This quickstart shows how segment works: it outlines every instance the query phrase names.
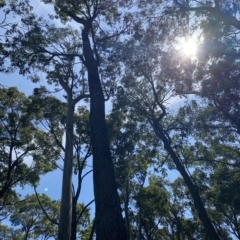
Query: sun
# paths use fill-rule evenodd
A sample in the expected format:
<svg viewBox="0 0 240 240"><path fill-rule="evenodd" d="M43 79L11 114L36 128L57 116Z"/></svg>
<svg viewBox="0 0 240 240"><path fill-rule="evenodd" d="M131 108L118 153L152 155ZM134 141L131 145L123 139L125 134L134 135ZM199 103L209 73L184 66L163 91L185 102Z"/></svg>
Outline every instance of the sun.
<svg viewBox="0 0 240 240"><path fill-rule="evenodd" d="M182 45L181 50L184 55L189 56L195 56L197 52L197 48L196 41L192 40L194 39L189 39L184 41L183 41L181 45Z"/></svg>

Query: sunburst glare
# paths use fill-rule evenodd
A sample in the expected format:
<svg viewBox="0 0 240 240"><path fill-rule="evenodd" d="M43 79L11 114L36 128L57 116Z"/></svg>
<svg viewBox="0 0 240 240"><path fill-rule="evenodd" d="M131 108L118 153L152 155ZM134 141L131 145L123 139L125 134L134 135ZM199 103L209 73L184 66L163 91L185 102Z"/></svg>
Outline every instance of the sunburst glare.
<svg viewBox="0 0 240 240"><path fill-rule="evenodd" d="M197 46L196 41L192 39L188 39L188 40L183 41L181 45L181 50L184 55L188 56L192 56L194 57L196 55L197 51Z"/></svg>

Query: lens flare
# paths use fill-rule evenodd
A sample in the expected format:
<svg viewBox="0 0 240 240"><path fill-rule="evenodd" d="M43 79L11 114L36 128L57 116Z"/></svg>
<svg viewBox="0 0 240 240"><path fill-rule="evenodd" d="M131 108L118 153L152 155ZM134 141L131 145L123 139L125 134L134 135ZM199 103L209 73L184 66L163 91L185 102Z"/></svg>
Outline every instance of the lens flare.
<svg viewBox="0 0 240 240"><path fill-rule="evenodd" d="M189 56L195 56L197 51L197 49L196 42L194 40L190 39L182 43L182 53L183 51L184 55Z"/></svg>

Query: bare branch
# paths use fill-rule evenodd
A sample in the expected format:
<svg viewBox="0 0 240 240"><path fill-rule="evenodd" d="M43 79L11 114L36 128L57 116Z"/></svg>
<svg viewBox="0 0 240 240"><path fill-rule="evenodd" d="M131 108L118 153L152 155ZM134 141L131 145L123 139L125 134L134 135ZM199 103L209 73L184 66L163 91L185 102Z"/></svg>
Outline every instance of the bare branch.
<svg viewBox="0 0 240 240"><path fill-rule="evenodd" d="M56 220L51 219L43 207L40 200L38 196L38 194L36 190L36 188L34 185L34 190L39 204L41 208L48 220L54 224L58 225L60 224L55 221Z"/></svg>
<svg viewBox="0 0 240 240"><path fill-rule="evenodd" d="M91 201L85 206L84 207L80 213L76 221L77 224L79 220L82 216L84 212L95 200L94 198L92 201Z"/></svg>

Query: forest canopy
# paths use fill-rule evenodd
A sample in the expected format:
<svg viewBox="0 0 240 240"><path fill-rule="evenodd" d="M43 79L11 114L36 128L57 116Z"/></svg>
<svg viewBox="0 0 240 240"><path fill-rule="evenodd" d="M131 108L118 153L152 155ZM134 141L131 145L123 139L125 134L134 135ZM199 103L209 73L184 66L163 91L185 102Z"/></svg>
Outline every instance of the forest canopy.
<svg viewBox="0 0 240 240"><path fill-rule="evenodd" d="M0 238L4 239L113 240L170 240L174 239L231 240L240 239L240 41L240 0L118 0L37 0L37 5L28 0L6 0L0 2L0 174ZM45 175L52 176L52 182L61 188L60 199L52 199L48 192L40 193L38 187ZM19 81L31 94L20 90ZM30 189L27 194L22 194L21 189ZM82 201L86 196L92 200ZM93 188L93 193L85 190ZM17 80L9 82L10 77Z"/></svg>

